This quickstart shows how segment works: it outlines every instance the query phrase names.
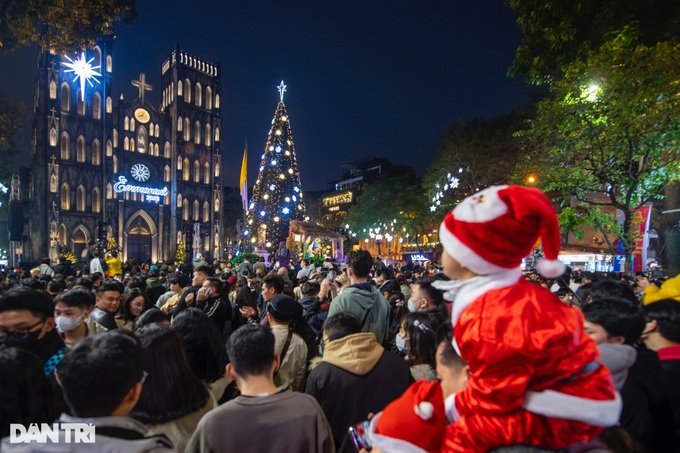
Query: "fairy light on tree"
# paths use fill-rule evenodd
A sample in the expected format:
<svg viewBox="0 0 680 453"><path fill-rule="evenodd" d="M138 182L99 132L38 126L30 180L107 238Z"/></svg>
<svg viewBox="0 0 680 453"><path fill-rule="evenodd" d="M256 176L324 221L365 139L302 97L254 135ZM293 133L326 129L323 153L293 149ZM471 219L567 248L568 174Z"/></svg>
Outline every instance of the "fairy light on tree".
<svg viewBox="0 0 680 453"><path fill-rule="evenodd" d="M259 172L246 218L246 222L250 237L247 242L258 248L278 247L279 243L287 239L290 220L303 220L305 216L305 209L289 116L283 101L287 86L282 81L278 88L280 99L275 112L259 168Z"/></svg>

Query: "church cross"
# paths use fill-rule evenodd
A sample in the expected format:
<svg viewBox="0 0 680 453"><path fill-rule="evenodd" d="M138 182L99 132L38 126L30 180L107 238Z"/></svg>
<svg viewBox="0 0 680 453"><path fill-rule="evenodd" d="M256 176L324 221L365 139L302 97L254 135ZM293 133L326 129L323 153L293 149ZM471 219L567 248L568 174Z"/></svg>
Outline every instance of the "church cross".
<svg viewBox="0 0 680 453"><path fill-rule="evenodd" d="M143 73L140 73L139 80L134 80L131 82L133 86L137 87L139 91L139 97L141 98L142 102L144 101L144 97L145 91L151 91L153 87L150 84L146 83L145 77L145 73L141 72Z"/></svg>

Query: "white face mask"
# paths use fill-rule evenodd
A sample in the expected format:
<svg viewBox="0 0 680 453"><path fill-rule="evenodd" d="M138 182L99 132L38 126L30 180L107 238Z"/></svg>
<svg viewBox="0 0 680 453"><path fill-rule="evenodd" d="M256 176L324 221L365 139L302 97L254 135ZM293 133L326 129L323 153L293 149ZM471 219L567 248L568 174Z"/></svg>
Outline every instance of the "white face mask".
<svg viewBox="0 0 680 453"><path fill-rule="evenodd" d="M57 327L60 332L68 332L73 330L79 326L83 321L83 315L75 318L71 318L63 316L58 316L54 318Z"/></svg>
<svg viewBox="0 0 680 453"><path fill-rule="evenodd" d="M406 339L398 335L395 338L395 344L397 348L400 352L404 352L409 350L410 349L406 347Z"/></svg>
<svg viewBox="0 0 680 453"><path fill-rule="evenodd" d="M411 298L409 298L408 303L408 308L409 312L416 312L417 310L416 306L416 302Z"/></svg>

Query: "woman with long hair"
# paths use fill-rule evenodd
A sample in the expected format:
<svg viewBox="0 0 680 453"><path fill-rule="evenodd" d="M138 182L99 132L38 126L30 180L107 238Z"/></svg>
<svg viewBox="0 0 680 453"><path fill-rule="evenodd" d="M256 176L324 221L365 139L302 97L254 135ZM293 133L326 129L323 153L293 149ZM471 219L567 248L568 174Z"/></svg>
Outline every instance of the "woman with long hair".
<svg viewBox="0 0 680 453"><path fill-rule="evenodd" d="M216 401L220 400L230 380L227 376L225 369L227 361L226 349L221 336L214 324L202 310L191 307L177 314L172 321L172 329L176 330L182 338L187 359L190 367L196 377L207 386Z"/></svg>
<svg viewBox="0 0 680 453"><path fill-rule="evenodd" d="M115 318L116 323L120 329L132 330L133 325L138 316L151 307L150 301L145 291L138 288L131 288L128 293L123 296L121 303L120 309Z"/></svg>
<svg viewBox="0 0 680 453"><path fill-rule="evenodd" d="M438 323L435 317L429 314L422 312L413 312L406 315L402 321L401 327L395 339L398 347L401 351L406 353L405 357L409 365L414 380L426 379L432 381L436 380L436 363L435 359L437 347L436 338L436 332L438 327Z"/></svg>
<svg viewBox="0 0 680 453"><path fill-rule="evenodd" d="M147 425L151 434L164 434L172 441L177 451L184 451L186 445L202 416L216 406L215 401L205 386L194 374L189 366L180 334L174 329L156 324L149 324L138 331L137 335L141 341L144 354L145 371L148 373L139 399L129 416Z"/></svg>

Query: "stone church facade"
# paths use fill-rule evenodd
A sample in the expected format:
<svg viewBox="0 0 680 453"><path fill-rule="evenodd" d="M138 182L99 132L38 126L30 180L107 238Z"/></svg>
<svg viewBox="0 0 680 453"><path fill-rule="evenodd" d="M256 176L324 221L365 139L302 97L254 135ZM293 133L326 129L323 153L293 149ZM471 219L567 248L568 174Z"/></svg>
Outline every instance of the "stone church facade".
<svg viewBox="0 0 680 453"><path fill-rule="evenodd" d="M174 258L178 242L184 241L188 251L214 257L220 256L223 222L220 204L223 173L220 105L221 87L219 66L196 57L177 47L162 65L160 85L153 88L144 74L131 83L139 90L138 98L127 102L122 96L113 105L111 87L114 68L111 41L105 41L81 54L67 57L41 51L35 93L35 110L31 169L21 186L24 211L24 261L36 261L48 256L55 258L59 251L70 249L78 256L90 240L103 241L113 236L122 250L122 259L156 260ZM157 106L150 103L144 94L152 89L161 89L162 103ZM95 71L89 79L87 70Z"/></svg>

